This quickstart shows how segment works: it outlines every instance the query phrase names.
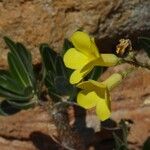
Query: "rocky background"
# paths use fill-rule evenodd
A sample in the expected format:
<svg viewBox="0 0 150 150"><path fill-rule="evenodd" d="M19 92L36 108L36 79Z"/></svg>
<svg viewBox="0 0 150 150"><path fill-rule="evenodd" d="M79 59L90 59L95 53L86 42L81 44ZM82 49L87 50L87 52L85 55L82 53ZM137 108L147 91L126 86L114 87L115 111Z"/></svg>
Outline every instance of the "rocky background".
<svg viewBox="0 0 150 150"><path fill-rule="evenodd" d="M40 43L48 43L56 51L61 51L64 38L68 38L73 32L80 28L82 28L95 37L96 37L99 48L106 52L113 51L116 44L120 38L131 38L134 48L138 49L137 44L137 40L139 36L150 36L150 0L79 0L0 0L0 68L2 69L7 68L7 63L6 59L8 50L3 40L3 36L8 36L17 41L24 43L32 53L34 58L33 63L36 64L40 62L40 58L38 48ZM145 140L150 136L150 71L143 69L139 69L134 72L127 78L123 81L123 83L112 92L112 109L113 113L112 116L117 122L122 118L130 119L134 122L131 126L131 132L129 135L129 142L132 149L140 149ZM34 110L23 111L11 117L0 117L0 149L5 150L34 150L36 149L45 150L49 149L42 144L41 148L35 145L32 139L34 136L34 132L40 131L39 135L43 133L43 139L46 139L50 127L55 130L55 126L49 127L49 118L45 112L39 108L35 108ZM107 73L117 70L119 68L111 68ZM40 139L39 143L44 141Z"/></svg>

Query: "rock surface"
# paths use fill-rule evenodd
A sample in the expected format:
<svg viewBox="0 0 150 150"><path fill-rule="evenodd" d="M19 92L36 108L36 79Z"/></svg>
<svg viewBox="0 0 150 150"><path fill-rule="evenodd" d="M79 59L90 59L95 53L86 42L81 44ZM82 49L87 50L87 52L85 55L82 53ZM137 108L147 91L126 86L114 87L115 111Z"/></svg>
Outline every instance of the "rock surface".
<svg viewBox="0 0 150 150"><path fill-rule="evenodd" d="M67 0L12 0L0 0L0 68L7 68L7 63L6 59L8 50L2 39L4 36L8 36L17 41L24 43L33 55L33 62L37 64L40 60L38 48L40 43L46 42L57 51L61 50L64 38L68 38L71 34L79 28L83 28L88 32L97 38L97 43L100 48L106 50L113 48L118 39L124 37L128 37L135 41L139 35L146 35L150 36L150 0L125 0L127 1L119 0L85 0L73 0L75 1ZM133 121L128 139L131 148L140 150L144 142L150 134L150 71L139 69L126 78L121 85L112 91L112 112L113 110L112 118L117 122L122 118L129 119ZM38 150L36 149L47 150L53 145L53 150L58 149L58 145L49 137L56 132L56 128L45 111L38 107L31 110L23 111L13 116L7 117L0 117L0 149L5 150ZM118 71L119 68L116 67L109 71L108 71L106 76L115 71Z"/></svg>
<svg viewBox="0 0 150 150"><path fill-rule="evenodd" d="M149 119L150 113L150 71L142 69L138 69L132 73L126 78L125 78L123 82L111 92L112 100L112 119L118 123L121 119L125 119L130 120L133 122L130 126L130 132L128 138L129 148L135 150L140 150L143 144L150 135L150 117ZM57 135L56 127L53 122L51 118L45 110L39 107L35 107L37 108L22 111L12 116L4 117L0 116L0 149L6 150L10 149L10 147L14 150L20 150L18 149L27 150L35 150L39 149L42 150L46 150L50 149L58 150L59 145L54 142L52 138L51 139L52 135ZM111 132L101 131L98 137L100 146L106 147L106 150L111 150L111 148L108 148L108 142L113 137ZM119 66L109 69L104 75L105 78L111 73L119 70L128 66Z"/></svg>
<svg viewBox="0 0 150 150"><path fill-rule="evenodd" d="M133 121L133 123L131 126L130 132L129 134L128 141L130 144L130 148L131 150L134 146L134 149L142 149L142 144L146 141L150 134L150 84L150 71L141 69L138 69L138 70L130 74L129 78L124 79L123 83L118 87L111 92L113 101L112 104L112 109L113 113L112 116L116 121L121 119L122 118Z"/></svg>
<svg viewBox="0 0 150 150"><path fill-rule="evenodd" d="M86 0L86 2L83 0L73 0L75 1L65 0L62 1L56 0L1 0L0 2L0 54L1 52L0 61L0 68L7 67L6 59L6 55L8 51L6 46L3 41L3 36L8 36L17 41L24 43L32 52L34 56L34 63L39 62L40 58L39 54L38 49L39 44L45 42L50 44L56 51L60 51L62 47L63 41L65 37L69 37L75 31L80 28L84 28L88 32L92 34L97 38L101 48L107 49L108 44L110 49L113 47L113 43L118 42L119 37L124 37L137 38L137 36L149 34L150 28L150 16L149 12L150 8L150 0L125 0L127 1L119 0Z"/></svg>

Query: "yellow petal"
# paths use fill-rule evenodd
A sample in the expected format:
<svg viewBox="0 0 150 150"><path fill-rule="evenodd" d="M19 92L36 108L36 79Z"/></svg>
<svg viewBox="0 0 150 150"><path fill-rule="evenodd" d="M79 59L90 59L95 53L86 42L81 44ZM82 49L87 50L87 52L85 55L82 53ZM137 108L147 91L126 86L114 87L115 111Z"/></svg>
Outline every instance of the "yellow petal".
<svg viewBox="0 0 150 150"><path fill-rule="evenodd" d="M83 67L81 71L85 71L89 66L94 66L92 67L97 66L104 66L108 67L116 65L118 63L119 59L116 55L112 54L101 54L99 57L92 60Z"/></svg>
<svg viewBox="0 0 150 150"><path fill-rule="evenodd" d="M96 57L99 57L100 55L100 53L96 45L95 40L94 38L91 38L91 40L93 44L92 43L91 48Z"/></svg>
<svg viewBox="0 0 150 150"><path fill-rule="evenodd" d="M89 92L85 90L84 90L80 92L79 92L77 96L77 102L78 104L86 109L89 109L95 107L97 103L99 100L99 98L93 90L93 92Z"/></svg>
<svg viewBox="0 0 150 150"><path fill-rule="evenodd" d="M82 67L86 64L87 64L89 60L87 56L82 53L78 51L74 48L70 48L65 54L63 58L65 65L69 68L74 69L78 69Z"/></svg>
<svg viewBox="0 0 150 150"><path fill-rule="evenodd" d="M121 74L117 73L113 73L115 74L112 74L109 78L102 82L102 83L106 85L109 90L111 90L118 85L119 85L123 78Z"/></svg>
<svg viewBox="0 0 150 150"><path fill-rule="evenodd" d="M101 98L105 98L106 96L106 94L105 94L107 90L107 88L105 84L97 82L98 81L91 80L87 80L89 81L82 82L77 85L77 87L85 90L91 91L95 91L97 95Z"/></svg>
<svg viewBox="0 0 150 150"><path fill-rule="evenodd" d="M84 32L78 31L74 33L71 37L71 41L75 47L76 49L85 54L88 56L95 56L95 52L96 54L97 52L98 51L96 46L94 42L93 42L88 34Z"/></svg>
<svg viewBox="0 0 150 150"><path fill-rule="evenodd" d="M105 89L106 87L106 85L102 83L102 84L99 82L92 80L87 80L89 81L82 82L77 85L77 87L83 89L91 91L94 90L95 91L96 90L100 91L100 89Z"/></svg>
<svg viewBox="0 0 150 150"><path fill-rule="evenodd" d="M101 121L103 121L109 118L110 118L111 112L109 106L107 105L107 101L104 99L102 99L98 101L96 107L96 113Z"/></svg>
<svg viewBox="0 0 150 150"><path fill-rule="evenodd" d="M116 65L118 63L119 59L116 55L112 54L101 54L100 57L95 60L95 62L93 62L95 65L100 66L107 66L108 67Z"/></svg>
<svg viewBox="0 0 150 150"><path fill-rule="evenodd" d="M79 69L75 70L71 75L70 78L70 82L71 84L75 84L81 81L93 68L92 67L88 67L90 68L86 68L88 69L83 72L81 72L82 67L81 69Z"/></svg>

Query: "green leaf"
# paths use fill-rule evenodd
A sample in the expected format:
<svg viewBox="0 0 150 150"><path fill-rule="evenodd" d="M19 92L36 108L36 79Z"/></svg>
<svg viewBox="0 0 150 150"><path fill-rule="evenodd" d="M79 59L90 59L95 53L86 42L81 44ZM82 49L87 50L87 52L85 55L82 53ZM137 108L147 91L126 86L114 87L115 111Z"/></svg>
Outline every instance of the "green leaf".
<svg viewBox="0 0 150 150"><path fill-rule="evenodd" d="M14 79L24 87L28 87L26 86L31 85L32 87L32 82L31 84L28 74L25 69L21 62L19 61L18 60L13 53L8 53L8 60L10 72Z"/></svg>
<svg viewBox="0 0 150 150"><path fill-rule="evenodd" d="M127 139L128 133L129 133L128 128L126 124L125 120L121 120L119 124L121 129L122 129L123 133L123 140L126 146L127 145L128 145Z"/></svg>
<svg viewBox="0 0 150 150"><path fill-rule="evenodd" d="M69 83L68 79L62 76L58 76L54 78L56 79L54 81L55 87L57 91L58 94L59 92L59 95L70 95L73 89L73 86Z"/></svg>
<svg viewBox="0 0 150 150"><path fill-rule="evenodd" d="M4 37L4 39L8 47L10 48L11 52L8 53L8 63L9 61L9 57L11 57L10 60L11 58L9 65L10 69L13 66L19 66L18 70L17 68L18 75L20 74L19 73L25 76L22 77L24 77L24 81L23 83L23 79L20 83L24 85L25 87L27 83L28 84L31 86L32 86L32 81L30 81L34 78L31 79L29 75L29 72L32 70L30 69L32 64L31 60L31 56L30 55L25 48L21 43L17 43L17 44L15 43L7 37ZM18 76L13 76L15 80L16 79L21 80L21 77L19 76L19 79ZM15 65L14 65L10 63L15 63ZM12 74L13 75L14 73L15 72L11 72ZM30 62L30 66L29 64ZM9 56L10 55L12 56ZM26 63L27 62L29 63Z"/></svg>
<svg viewBox="0 0 150 150"><path fill-rule="evenodd" d="M9 52L7 57L9 66L9 71L0 71L0 96L2 96L6 98L6 99L1 102L0 105L0 113L3 114L9 114L5 108L12 108L18 109L16 110L25 109L30 107L37 102L33 99L35 99L34 95L36 90L36 79L34 73L31 54L21 43L16 43L14 42L10 39L6 37L4 39L7 45L10 49L10 52Z"/></svg>
<svg viewBox="0 0 150 150"><path fill-rule="evenodd" d="M105 68L100 66L98 66L94 67L94 68L90 74L85 78L87 79L91 79L96 80L104 73L106 69Z"/></svg>
<svg viewBox="0 0 150 150"><path fill-rule="evenodd" d="M17 49L16 50L19 56L23 63L25 68L28 73L28 74L30 77L32 84L35 84L35 78L33 70L32 60L31 53L24 47L25 46L20 43L16 43Z"/></svg>
<svg viewBox="0 0 150 150"><path fill-rule="evenodd" d="M3 107L2 109L0 105L0 115L7 116L8 115L3 109Z"/></svg>
<svg viewBox="0 0 150 150"><path fill-rule="evenodd" d="M19 101L23 100L22 101L24 100L28 100L32 98L32 96L28 96L18 95L6 90L7 89L5 89L1 87L0 88L0 96L2 96L10 99L14 99Z"/></svg>
<svg viewBox="0 0 150 150"><path fill-rule="evenodd" d="M20 103L19 101L19 103L15 101L11 100L7 100L8 103L16 108L21 109L26 109L32 107L35 103L35 101L29 101Z"/></svg>
<svg viewBox="0 0 150 150"><path fill-rule="evenodd" d="M31 69L32 70L33 69L32 64L32 59L31 54L25 47L22 43L17 42L16 45L17 49L16 47L17 56L18 54L19 56L23 62L27 69ZM31 66L28 66L29 65Z"/></svg>
<svg viewBox="0 0 150 150"><path fill-rule="evenodd" d="M11 78L10 74L7 73L2 71L2 73L0 70L0 87L2 87L2 88L7 90L8 91L13 92L11 93L22 95L24 90L18 83L17 85L17 82Z"/></svg>
<svg viewBox="0 0 150 150"><path fill-rule="evenodd" d="M73 86L71 87L73 88L71 94L68 96L70 96L68 100L68 101L75 102L76 102L76 98L79 91L79 89L77 87Z"/></svg>
<svg viewBox="0 0 150 150"><path fill-rule="evenodd" d="M150 138L149 136L145 142L144 141L143 149L141 150L150 150Z"/></svg>
<svg viewBox="0 0 150 150"><path fill-rule="evenodd" d="M48 71L45 78L45 83L48 87L50 85L54 86L54 79L55 75L50 71Z"/></svg>
<svg viewBox="0 0 150 150"><path fill-rule="evenodd" d="M121 137L118 137L114 132L113 135L115 142L115 150L128 150L128 143L127 139L128 133L128 128L126 124L125 120L121 120L119 123L120 128L122 131L122 133Z"/></svg>
<svg viewBox="0 0 150 150"><path fill-rule="evenodd" d="M32 87L30 86L29 86L25 88L24 91L24 96L28 96L33 97L34 95L34 91Z"/></svg>
<svg viewBox="0 0 150 150"><path fill-rule="evenodd" d="M67 77L66 68L64 64L63 60L61 56L58 56L57 55L55 64L56 68L56 75L58 76L62 76Z"/></svg>
<svg viewBox="0 0 150 150"><path fill-rule="evenodd" d="M49 90L49 94L52 99L55 103L62 101L62 97L58 94L54 92L50 91Z"/></svg>
<svg viewBox="0 0 150 150"><path fill-rule="evenodd" d="M115 150L121 150L122 144L123 143L121 139L114 133L113 132L113 136L115 141Z"/></svg>
<svg viewBox="0 0 150 150"><path fill-rule="evenodd" d="M0 103L0 115L2 115L7 116L18 112L19 111L21 110L19 109L18 109L9 104L5 99L4 101Z"/></svg>
<svg viewBox="0 0 150 150"><path fill-rule="evenodd" d="M139 40L143 48L144 48L150 58L150 38L148 37L139 37Z"/></svg>
<svg viewBox="0 0 150 150"><path fill-rule="evenodd" d="M61 53L62 58L67 51L69 49L74 47L72 43L67 39L64 40L63 49Z"/></svg>
<svg viewBox="0 0 150 150"><path fill-rule="evenodd" d="M57 53L50 48L47 44L41 44L40 47L40 52L42 57L42 61L44 66L46 70L46 72L50 70L50 71L55 72L55 61L57 54Z"/></svg>
<svg viewBox="0 0 150 150"><path fill-rule="evenodd" d="M16 49L16 45L12 40L7 37L4 37L5 42L13 54L14 53L16 56L17 54Z"/></svg>

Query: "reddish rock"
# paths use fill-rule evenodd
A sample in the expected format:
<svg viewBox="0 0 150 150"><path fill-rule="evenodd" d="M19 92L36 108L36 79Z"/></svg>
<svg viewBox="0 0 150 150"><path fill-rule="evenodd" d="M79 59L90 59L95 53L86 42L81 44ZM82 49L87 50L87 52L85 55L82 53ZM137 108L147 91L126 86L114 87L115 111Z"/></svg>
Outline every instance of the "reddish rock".
<svg viewBox="0 0 150 150"><path fill-rule="evenodd" d="M117 121L121 120L122 119L128 119L133 121L133 123L131 127L128 139L131 148L138 149L140 150L143 144L149 136L150 134L150 106L148 102L150 95L150 71L145 69L138 69L138 70L132 73L125 79L124 80L120 86L113 90L111 94L112 98L112 109L113 113L112 114L112 118ZM147 100L147 103L145 103L145 100Z"/></svg>
<svg viewBox="0 0 150 150"><path fill-rule="evenodd" d="M124 1L120 0L86 0L86 2L83 0L73 0L75 1L65 0L61 1L57 0L19 0L7 0L3 1L0 1L0 54L1 52L0 61L0 68L7 67L6 54L8 50L2 39L4 35L5 36L9 36L16 41L19 41L25 44L30 51L31 49L34 59L34 63L39 62L40 58L38 48L39 44L45 42L47 43L57 51L61 50L64 38L67 37L67 38L75 31L80 28L84 28L88 32L94 35L98 39L98 43L100 48L106 50L109 45L109 49L113 47L120 37L129 37L133 39L137 38L139 34L140 35L148 35L150 30L150 23L149 21L150 17L149 13L150 5L150 0L144 0L143 1L137 0L128 0Z"/></svg>

